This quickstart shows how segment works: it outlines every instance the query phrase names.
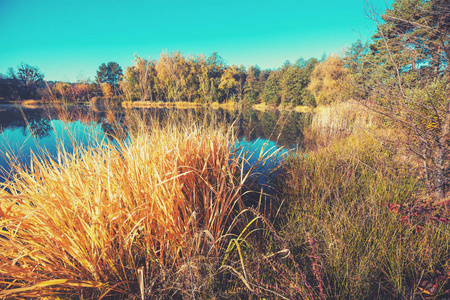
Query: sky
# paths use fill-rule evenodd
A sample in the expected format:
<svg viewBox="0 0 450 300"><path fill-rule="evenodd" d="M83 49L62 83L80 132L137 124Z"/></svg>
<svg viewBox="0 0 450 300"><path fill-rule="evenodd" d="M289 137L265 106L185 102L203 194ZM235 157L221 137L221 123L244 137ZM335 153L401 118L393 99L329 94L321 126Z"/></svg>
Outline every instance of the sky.
<svg viewBox="0 0 450 300"><path fill-rule="evenodd" d="M343 50L359 39L367 39L375 32L376 26L364 13L365 0L324 0L320 1L300 0L230 0L226 1L202 0L154 0L140 1L90 0L72 1L50 0L0 0L0 73L6 74L10 67L16 68L22 63L38 67L49 81L65 81L94 80L99 65L115 60L124 70L133 64L134 56L157 59L162 52L179 51L186 55L210 54L217 51L228 65L234 64L247 66L256 65L263 69L274 69L279 67L287 60L294 62L299 58L320 58L324 55L341 54ZM384 10L392 1L373 0L374 5Z"/></svg>

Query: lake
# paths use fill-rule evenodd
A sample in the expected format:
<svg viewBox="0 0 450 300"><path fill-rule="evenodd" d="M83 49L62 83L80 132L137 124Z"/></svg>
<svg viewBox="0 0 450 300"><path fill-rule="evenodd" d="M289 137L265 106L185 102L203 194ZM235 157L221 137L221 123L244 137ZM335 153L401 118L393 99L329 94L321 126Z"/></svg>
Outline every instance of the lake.
<svg viewBox="0 0 450 300"><path fill-rule="evenodd" d="M117 139L126 139L129 128L133 125L125 109L110 110L92 109L87 106L71 106L65 107L49 106L26 107L10 105L0 105L0 166L2 170L2 177L8 177L10 170L5 152L14 153L25 165L29 161L31 152L41 156L45 150L51 155L57 154L57 147L63 145L69 153L75 144L86 146L92 145L94 140L103 139L108 139L113 142ZM233 124L235 132L239 139L239 145L247 151L255 151L259 152L262 147L266 150L274 151L280 147L284 147L283 153L290 149L300 148L302 144L304 128L309 125L310 115L295 112L274 110L262 112L250 109L234 110L215 109L203 107L192 109L164 108L132 109L136 113L144 113L161 122L171 119L177 122L186 123L193 120L201 124L220 126L229 126Z"/></svg>

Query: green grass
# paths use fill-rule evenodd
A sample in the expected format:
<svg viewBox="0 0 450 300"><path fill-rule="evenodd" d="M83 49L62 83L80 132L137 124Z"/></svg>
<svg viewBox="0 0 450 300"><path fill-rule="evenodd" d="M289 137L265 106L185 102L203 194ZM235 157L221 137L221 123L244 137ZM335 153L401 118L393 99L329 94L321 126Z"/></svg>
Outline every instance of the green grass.
<svg viewBox="0 0 450 300"><path fill-rule="evenodd" d="M399 216L388 209L388 205L394 203L411 203L415 201L422 187L412 167L392 161L390 151L382 147L378 141L367 135L353 136L316 151L293 157L288 161L284 189L284 196L289 207L282 218L284 235L292 248L297 248L298 261L304 261L304 254L308 247L308 235L315 241L327 298L336 299L356 299L379 298L399 299L413 297L420 299L418 285L425 278L432 279L436 270L450 271L448 261L450 257L450 230L447 224L428 221L423 223L413 219L404 225ZM310 271L310 277L314 279L314 271ZM418 230L418 225L424 226L422 230Z"/></svg>

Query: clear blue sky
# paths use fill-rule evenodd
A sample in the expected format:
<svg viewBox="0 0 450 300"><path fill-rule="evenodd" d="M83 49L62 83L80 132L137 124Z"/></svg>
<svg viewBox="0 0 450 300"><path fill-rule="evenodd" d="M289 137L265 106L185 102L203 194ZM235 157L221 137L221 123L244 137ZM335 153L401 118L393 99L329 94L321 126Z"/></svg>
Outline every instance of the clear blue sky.
<svg viewBox="0 0 450 300"><path fill-rule="evenodd" d="M375 25L364 16L364 0L324 0L320 1L300 0L235 0L224 1L204 0L149 0L145 1L85 0L80 1L42 0L0 0L0 73L6 74L9 67L16 67L22 62L40 68L47 80L76 81L82 79L93 79L100 64L115 60L124 68L131 65L135 54L144 57L158 58L161 52L178 50L184 54L202 54L209 55L216 50L228 64L257 65L263 68L278 68L287 60L294 61L299 58L321 57L325 54L338 53L362 36L368 38L375 30ZM376 0L375 5L385 8L384 0Z"/></svg>

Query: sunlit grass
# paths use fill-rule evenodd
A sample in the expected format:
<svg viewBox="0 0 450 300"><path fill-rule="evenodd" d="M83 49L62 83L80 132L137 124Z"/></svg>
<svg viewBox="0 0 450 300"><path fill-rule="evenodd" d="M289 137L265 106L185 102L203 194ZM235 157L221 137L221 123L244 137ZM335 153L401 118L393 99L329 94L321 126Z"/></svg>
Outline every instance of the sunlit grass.
<svg viewBox="0 0 450 300"><path fill-rule="evenodd" d="M145 287L145 295L152 295L151 287L163 289L165 279L174 268L178 270L188 262L198 261L199 257L216 257L225 251L228 233L232 230L231 222L238 206L242 206L242 188L248 174L242 173L243 160L232 152L235 140L232 131L208 128L193 124L187 125L168 124L163 126L156 123L149 125L142 121L134 124L129 137L122 143L113 143L106 139L98 142L98 146L86 148L77 147L70 154L61 146L56 157L32 157L29 169L19 164L14 165L16 177L5 182L0 192L0 225L2 229L0 241L0 284L3 290L0 296L22 297L70 294L98 297L114 294L140 294L140 281Z"/></svg>
<svg viewBox="0 0 450 300"><path fill-rule="evenodd" d="M5 182L0 190L0 297L12 298L47 297L95 299L109 297L135 299L171 298L184 299L238 298L316 299L419 298L426 295L432 297L443 295L448 287L448 279L436 284L438 278L450 273L450 233L448 224L412 216L406 223L390 206L416 202L423 187L412 165L394 147L386 148L376 137L361 130L353 130L313 151L294 153L285 164L267 147L248 154L237 146L233 130L205 118L202 125L193 121L194 116L187 112L172 112L167 119L142 113L119 115L110 111L104 117L112 129L107 132L117 138L98 139L86 149L73 140L70 154L61 144L57 156L50 157L40 150L27 167L9 153L15 175ZM277 184L268 188L267 171ZM389 130L379 129L378 133L389 134Z"/></svg>

